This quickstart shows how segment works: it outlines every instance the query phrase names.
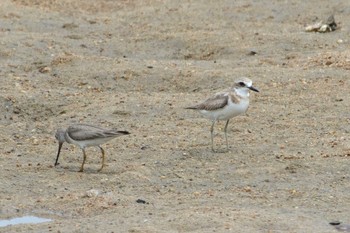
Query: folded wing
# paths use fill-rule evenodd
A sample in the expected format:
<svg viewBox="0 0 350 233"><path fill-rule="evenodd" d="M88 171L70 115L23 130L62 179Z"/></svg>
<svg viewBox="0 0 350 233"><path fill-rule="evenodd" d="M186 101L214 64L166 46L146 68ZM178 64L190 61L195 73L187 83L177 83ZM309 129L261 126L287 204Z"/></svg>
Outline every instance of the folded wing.
<svg viewBox="0 0 350 233"><path fill-rule="evenodd" d="M220 109L226 106L228 102L228 97L227 93L219 93L209 98L203 102L197 105L190 107L185 108L187 109L204 110L211 111L215 110Z"/></svg>
<svg viewBox="0 0 350 233"><path fill-rule="evenodd" d="M100 138L111 138L127 134L129 134L129 132L125 131L120 131L113 129L104 129L99 127L83 124L77 124L70 126L67 131L67 132L72 139L78 141L95 139Z"/></svg>

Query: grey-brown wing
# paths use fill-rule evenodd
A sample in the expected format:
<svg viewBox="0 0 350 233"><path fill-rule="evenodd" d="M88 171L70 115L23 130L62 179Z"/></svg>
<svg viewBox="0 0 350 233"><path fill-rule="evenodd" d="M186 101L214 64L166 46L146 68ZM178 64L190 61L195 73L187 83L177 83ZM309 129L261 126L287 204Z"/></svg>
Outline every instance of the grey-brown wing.
<svg viewBox="0 0 350 233"><path fill-rule="evenodd" d="M191 109L204 110L211 111L216 110L222 108L226 106L228 102L228 97L227 93L219 93L209 98L203 102L190 108Z"/></svg>
<svg viewBox="0 0 350 233"><path fill-rule="evenodd" d="M67 132L72 139L78 141L84 140L88 140L100 138L106 138L119 136L124 134L128 134L128 132L124 131L119 131L112 129L105 129L98 127L90 125L84 124L74 124L76 125L72 125L68 128Z"/></svg>

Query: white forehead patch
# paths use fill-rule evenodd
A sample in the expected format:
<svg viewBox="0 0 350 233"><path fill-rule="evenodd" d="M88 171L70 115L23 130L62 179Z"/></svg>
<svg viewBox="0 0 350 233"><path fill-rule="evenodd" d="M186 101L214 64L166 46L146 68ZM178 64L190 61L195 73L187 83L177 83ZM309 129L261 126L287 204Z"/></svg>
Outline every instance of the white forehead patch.
<svg viewBox="0 0 350 233"><path fill-rule="evenodd" d="M252 80L248 79L250 78L243 77L241 78L239 78L239 79L235 81L235 83L244 82L245 83L247 87L251 87L252 85Z"/></svg>

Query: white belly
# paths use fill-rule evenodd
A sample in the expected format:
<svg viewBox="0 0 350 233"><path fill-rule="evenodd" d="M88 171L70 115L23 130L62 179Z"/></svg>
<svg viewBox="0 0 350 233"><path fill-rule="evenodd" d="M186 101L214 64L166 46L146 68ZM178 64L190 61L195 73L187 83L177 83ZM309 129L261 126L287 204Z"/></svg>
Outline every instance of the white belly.
<svg viewBox="0 0 350 233"><path fill-rule="evenodd" d="M227 120L234 117L242 114L245 113L249 105L249 100L247 99L241 99L240 103L238 104L234 103L229 100L228 105L223 108L216 110L209 111L205 110L201 110L200 112L207 118L211 119L212 120Z"/></svg>

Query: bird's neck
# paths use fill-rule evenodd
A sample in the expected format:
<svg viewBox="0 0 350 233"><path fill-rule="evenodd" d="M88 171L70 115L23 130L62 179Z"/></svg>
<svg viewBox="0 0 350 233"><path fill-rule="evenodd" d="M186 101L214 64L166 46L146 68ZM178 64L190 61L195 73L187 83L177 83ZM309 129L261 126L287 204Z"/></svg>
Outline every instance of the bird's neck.
<svg viewBox="0 0 350 233"><path fill-rule="evenodd" d="M64 133L64 136L65 142L72 144L72 140L69 135L67 131Z"/></svg>
<svg viewBox="0 0 350 233"><path fill-rule="evenodd" d="M249 90L245 89L238 88L234 88L235 93L240 97L243 98L248 98L249 96Z"/></svg>

